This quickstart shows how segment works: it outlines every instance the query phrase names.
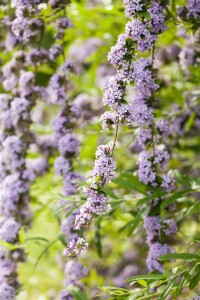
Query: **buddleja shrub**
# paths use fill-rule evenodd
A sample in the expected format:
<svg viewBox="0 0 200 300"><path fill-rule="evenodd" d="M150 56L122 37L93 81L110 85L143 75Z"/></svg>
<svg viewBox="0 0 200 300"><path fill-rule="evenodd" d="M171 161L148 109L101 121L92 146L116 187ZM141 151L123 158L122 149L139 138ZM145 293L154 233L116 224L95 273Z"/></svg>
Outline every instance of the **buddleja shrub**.
<svg viewBox="0 0 200 300"><path fill-rule="evenodd" d="M0 300L25 299L39 299L41 294L47 295L45 299L141 299L199 299L200 263L198 218L200 207L198 200L200 183L199 174L199 135L200 119L199 106L200 92L199 88L200 78L200 4L199 0L179 1L158 1L126 0L109 2L52 0L48 1L28 0L16 0L0 3L1 20L0 24L2 33L0 39L1 52L0 137L0 176L1 180L0 217ZM46 275L41 277L40 289L30 288L31 282L26 281L35 266L43 268L42 263L46 266ZM49 227L43 232L43 224ZM45 262L43 257L50 255Z"/></svg>

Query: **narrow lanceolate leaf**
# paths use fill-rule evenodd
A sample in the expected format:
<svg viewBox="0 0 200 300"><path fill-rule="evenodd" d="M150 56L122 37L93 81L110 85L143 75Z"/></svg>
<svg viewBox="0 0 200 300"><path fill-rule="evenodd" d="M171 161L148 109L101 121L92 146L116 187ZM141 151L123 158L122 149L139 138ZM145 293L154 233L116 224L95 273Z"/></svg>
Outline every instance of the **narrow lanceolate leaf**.
<svg viewBox="0 0 200 300"><path fill-rule="evenodd" d="M137 177L132 175L132 174L127 173L123 173L122 175L117 178L113 180L114 183L120 187L124 188L128 190L135 191L142 194L146 195L147 193L147 188L139 181Z"/></svg>
<svg viewBox="0 0 200 300"><path fill-rule="evenodd" d="M162 300L167 299L165 298L169 295L172 288L174 284L175 280L169 280L169 282L164 288L160 296L159 300Z"/></svg>
<svg viewBox="0 0 200 300"><path fill-rule="evenodd" d="M23 244L27 243L26 242L24 235L25 231L25 226L22 226L20 229L18 234L20 243Z"/></svg>
<svg viewBox="0 0 200 300"><path fill-rule="evenodd" d="M70 287L70 292L73 296L75 300L90 300L86 297L85 293L84 293L79 289L75 287L71 288Z"/></svg>
<svg viewBox="0 0 200 300"><path fill-rule="evenodd" d="M41 259L49 250L52 245L57 242L57 239L51 242L46 246L38 257L35 263L34 267L36 268L38 264Z"/></svg>
<svg viewBox="0 0 200 300"><path fill-rule="evenodd" d="M179 191L175 193L167 199L162 202L161 207L164 207L162 208L166 207L172 203L176 201L176 200L181 198L189 193L194 192L194 190L192 189L188 190L190 189L182 191Z"/></svg>
<svg viewBox="0 0 200 300"><path fill-rule="evenodd" d="M140 275L132 277L127 279L126 282L130 282L134 281L137 282L139 280L161 280L166 278L170 276L172 274L170 273L166 273L164 274L154 274Z"/></svg>
<svg viewBox="0 0 200 300"><path fill-rule="evenodd" d="M196 270L196 274L192 277L189 285L189 289L191 290L195 288L200 281L200 265L197 265L195 272Z"/></svg>
<svg viewBox="0 0 200 300"><path fill-rule="evenodd" d="M142 220L142 214L140 211L140 214L139 212L133 221L130 226L130 228L128 232L128 236L131 236L135 231Z"/></svg>
<svg viewBox="0 0 200 300"><path fill-rule="evenodd" d="M160 257L159 258L160 261L179 259L187 260L196 259L200 259L200 255L196 254L188 253L174 253L170 254L167 254Z"/></svg>
<svg viewBox="0 0 200 300"><path fill-rule="evenodd" d="M24 244L13 244L6 242L0 240L0 246L2 246L8 249L8 250L12 250L10 251L22 248L24 248L28 245Z"/></svg>
<svg viewBox="0 0 200 300"><path fill-rule="evenodd" d="M102 246L101 239L100 228L100 224L99 224L96 229L95 234L95 245L97 249L97 254L98 252L99 257L102 257Z"/></svg>

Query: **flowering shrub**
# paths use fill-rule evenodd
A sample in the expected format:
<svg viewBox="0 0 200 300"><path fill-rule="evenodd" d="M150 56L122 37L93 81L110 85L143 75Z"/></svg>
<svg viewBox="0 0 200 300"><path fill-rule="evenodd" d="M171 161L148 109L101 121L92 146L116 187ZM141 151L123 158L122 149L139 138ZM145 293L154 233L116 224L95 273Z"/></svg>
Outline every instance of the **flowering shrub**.
<svg viewBox="0 0 200 300"><path fill-rule="evenodd" d="M15 0L0 2L0 46L1 50L0 125L0 300L47 299L69 300L74 299L185 299L199 299L200 266L199 233L199 200L200 182L199 161L200 93L199 89L200 75L200 4L198 0L179 1L143 0L82 1L52 0L48 1L30 0Z"/></svg>

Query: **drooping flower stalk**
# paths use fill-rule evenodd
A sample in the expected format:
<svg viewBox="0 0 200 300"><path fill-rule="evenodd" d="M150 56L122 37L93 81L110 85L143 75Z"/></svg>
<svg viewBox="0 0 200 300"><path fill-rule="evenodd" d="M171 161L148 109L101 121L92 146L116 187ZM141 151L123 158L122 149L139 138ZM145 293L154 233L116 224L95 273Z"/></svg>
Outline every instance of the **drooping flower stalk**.
<svg viewBox="0 0 200 300"><path fill-rule="evenodd" d="M76 126L76 121L80 116L80 112L78 108L75 104L69 102L67 98L67 92L66 88L70 77L70 73L73 72L74 68L73 64L66 61L51 78L47 89L50 101L61 106L61 109L55 118L53 119L52 124L58 143L58 148L60 155L56 158L54 166L56 174L62 176L64 181L63 190L63 196L71 196L75 194L77 190L76 181L81 179L81 176L73 171L73 160L77 158L79 151L80 144L78 139L72 134L74 129ZM77 244L82 242L82 240L75 231L74 222L77 212L75 211L72 215L62 221L61 229L65 237L66 243L73 248L72 241L75 238ZM72 268L75 271L70 270L67 278L64 283L66 287L77 284L78 280L85 275L85 271L77 261ZM61 300L70 299L71 295L68 290L61 291ZM73 203L69 206L69 210L73 209ZM80 272L75 272L77 267ZM63 94L63 99L59 96ZM75 274L77 274L76 280L75 279Z"/></svg>
<svg viewBox="0 0 200 300"><path fill-rule="evenodd" d="M138 137L139 144L145 149L147 144L151 144L151 149L143 150L138 157L138 174L139 178L143 183L154 187L159 186L165 190L170 191L174 188L174 182L169 174L162 174L162 170L169 160L169 156L168 152L162 148L155 146L160 142L162 138L168 135L168 126L167 122L163 120L155 122L154 110L153 106L154 94L159 88L159 85L155 82L153 70L153 66L155 42L159 34L166 30L164 11L165 7L161 5L159 1L143 2L124 1L126 16L134 19L128 22L125 29L125 33L119 35L117 43L111 50L108 56L109 61L117 68L117 74L111 77L104 95L103 102L111 109L102 115L102 120L103 128L107 129L111 126L116 126L116 131L118 131L119 125L136 124L141 128ZM115 177L116 166L113 160L113 152L116 140L113 147L102 145L98 148L93 172L93 176L89 181L89 186L83 190L88 199L80 210L80 214L76 218L76 227L78 230L81 226L90 224L93 215L101 215L109 211L110 207L108 203L109 200L102 190L105 185ZM162 242L157 230L147 233L152 237L147 239L150 249L147 261L148 267L150 271L155 270L162 271L162 266L157 260L160 255L171 252L172 248ZM126 88L130 83L135 85L135 92L133 104L129 104L126 99ZM166 228L165 233L168 231L175 233L176 227L171 220L166 220L165 223ZM148 51L152 51L152 58L140 58L135 61L138 53ZM159 215L152 220L157 222L156 226L158 226L161 233L161 221ZM75 253L68 247L66 251L67 255L70 256ZM152 202L152 208L156 204L159 199ZM144 11L146 12L146 17L142 16ZM151 208L148 215L151 216ZM145 222L147 224L150 219Z"/></svg>
<svg viewBox="0 0 200 300"><path fill-rule="evenodd" d="M135 121L140 128L137 140L143 150L138 157L138 176L141 182L152 187L159 187L170 193L174 188L174 181L169 174L163 173L169 160L169 154L161 143L163 142L163 138L167 137L169 133L169 124L164 120L156 121L154 113L154 93L159 89L159 85L155 83L153 66L154 58L155 43L158 34L162 33L166 29L164 12L165 8L157 1L143 3L142 10L148 12L151 18L147 19L141 17L140 12L141 7L133 7L132 13L130 10L129 2L125 1L125 10L129 12L128 16L137 18L130 22L134 27L129 26L130 36L136 37L135 32L137 27L137 36L138 50L142 52L147 50L152 51L152 58L139 58L133 65L133 71L131 75L135 85L136 91L134 97L133 105L135 114ZM172 252L173 248L169 246L165 243L165 236L176 233L177 229L175 222L171 219L162 221L160 215L160 211L155 209L156 205L158 208L162 199L154 199L151 204L145 220L145 227L147 231L147 243L149 247L149 251L147 259L147 264L149 271L156 271L163 272L163 265L157 260L161 255ZM146 38L140 39L140 34Z"/></svg>
<svg viewBox="0 0 200 300"><path fill-rule="evenodd" d="M75 72L75 66L73 62L67 61L65 53L65 37L66 29L72 26L71 22L66 15L66 1L50 1L50 5L53 11L55 8L55 22L56 32L54 35L54 43L50 49L50 60L55 61L57 57L62 56L63 59L63 63L51 77L46 90L48 102L60 106L60 110L52 121L52 125L57 142L59 155L54 162L55 173L63 178L63 194L65 197L74 195L77 191L76 181L82 178L78 173L74 172L73 162L77 159L79 153L80 143L73 133L77 126L77 120L80 118L81 114L79 107L70 99L70 92L71 88L70 79L71 75ZM79 280L86 275L86 271L80 262L76 262L74 263L72 259L65 267L67 273L64 282L65 290L61 291L60 295L60 299L65 300L73 299L68 286L81 286ZM83 239L80 238L75 230L74 223L75 217L78 212L76 209L71 215L61 221L61 230L64 235L65 241L72 249L73 247L72 240L74 240L78 248L78 243L82 244ZM63 207L64 214L69 210L72 210L76 206L71 202L67 208ZM61 201L62 206L67 204Z"/></svg>
<svg viewBox="0 0 200 300"><path fill-rule="evenodd" d="M29 210L29 193L30 183L34 180L36 176L41 175L47 166L43 159L37 159L37 161L27 160L26 158L30 143L33 141L33 135L30 129L32 122L31 112L40 93L40 89L35 85L36 81L36 72L29 71L30 65L30 52L26 52L28 37L21 36L21 32L16 32L13 27L14 32L9 31L13 23L11 14L10 19L5 18L5 26L9 25L7 35L5 46L10 52L20 42L24 50L17 50L10 61L2 67L3 79L2 83L5 93L0 95L0 105L1 109L0 118L1 141L0 158L1 174L0 219L1 226L0 235L0 240L8 243L15 244L19 243L19 232L25 228L29 227L31 222L31 214ZM17 277L17 262L23 262L26 258L25 252L20 247L10 251L1 246L0 255L0 267L1 271L0 282L0 299L15 299L19 286L20 286ZM20 14L22 19L24 14L28 8L30 16L38 9L30 2L19 1L14 3L14 9L15 15ZM30 28L32 37L37 35L41 28L41 21L37 25ZM34 19L32 25L39 19L34 14Z"/></svg>

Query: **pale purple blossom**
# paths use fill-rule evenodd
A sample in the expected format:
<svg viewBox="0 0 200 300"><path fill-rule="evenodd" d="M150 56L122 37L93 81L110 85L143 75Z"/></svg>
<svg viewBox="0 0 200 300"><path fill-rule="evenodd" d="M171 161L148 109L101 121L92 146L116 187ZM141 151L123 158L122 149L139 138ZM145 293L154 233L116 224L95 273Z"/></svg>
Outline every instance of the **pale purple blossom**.
<svg viewBox="0 0 200 300"><path fill-rule="evenodd" d="M149 272L156 271L163 273L163 267L162 263L158 261L158 258L163 255L172 253L174 249L166 244L162 244L158 242L154 243L153 242L150 246L148 256L146 261Z"/></svg>
<svg viewBox="0 0 200 300"><path fill-rule="evenodd" d="M145 149L145 146L151 141L152 137L152 130L150 129L141 129L138 134L137 136L137 140L138 144L143 148L141 149Z"/></svg>
<svg viewBox="0 0 200 300"><path fill-rule="evenodd" d="M175 179L170 176L170 174L165 174L163 175L162 176L162 182L161 187L165 189L168 192L172 192L175 188Z"/></svg>
<svg viewBox="0 0 200 300"><path fill-rule="evenodd" d="M59 141L59 150L62 156L68 155L66 156L74 155L74 156L78 155L79 151L80 144L79 140L72 135L73 134L68 133L65 135L61 137Z"/></svg>
<svg viewBox="0 0 200 300"><path fill-rule="evenodd" d="M152 60L149 58L139 58L133 65L133 77L137 91L140 95L144 97L144 99L151 96L159 87L160 86L154 82L151 66L152 66Z"/></svg>
<svg viewBox="0 0 200 300"><path fill-rule="evenodd" d="M128 35L126 34L120 34L118 37L118 38L117 42L115 46L111 47L111 49L108 55L108 61L109 61L115 66L119 67L120 65L122 68L126 60L126 55L128 51L126 44L126 40L128 37Z"/></svg>
<svg viewBox="0 0 200 300"><path fill-rule="evenodd" d="M149 246L153 240L161 237L161 228L162 228L161 224L161 220L160 216L148 216L145 218L144 225L145 230L146 228L147 234L147 242Z"/></svg>
<svg viewBox="0 0 200 300"><path fill-rule="evenodd" d="M11 286L4 282L0 283L0 300L14 300L16 296L15 289Z"/></svg>
<svg viewBox="0 0 200 300"><path fill-rule="evenodd" d="M175 234L178 230L177 226L174 220L172 219L167 219L163 221L163 223L166 227L164 228L164 232L165 234L170 236Z"/></svg>
<svg viewBox="0 0 200 300"><path fill-rule="evenodd" d="M155 186L157 185L156 180L156 172L154 168L153 162L153 158L152 154L146 151L143 151L139 154L138 159L138 174L140 181L141 181L145 184L151 184L151 185Z"/></svg>
<svg viewBox="0 0 200 300"><path fill-rule="evenodd" d="M127 23L125 32L127 36L137 42L137 49L142 52L144 52L153 48L155 40L156 40L156 36L147 26L147 24L145 24L137 19L133 19L135 20L130 21Z"/></svg>
<svg viewBox="0 0 200 300"><path fill-rule="evenodd" d="M21 224L17 222L12 218L5 218L1 217L0 220L0 240L1 240L5 242L13 243L16 239L18 235L19 230L21 226Z"/></svg>
<svg viewBox="0 0 200 300"><path fill-rule="evenodd" d="M30 103L27 99L23 98L14 98L11 104L11 112L14 126L16 126L17 125L19 121L28 121L30 118Z"/></svg>
<svg viewBox="0 0 200 300"><path fill-rule="evenodd" d="M60 156L58 157L57 157L54 164L55 172L58 175L60 175L64 177L69 173L71 169L71 165L70 160L63 157L64 156Z"/></svg>
<svg viewBox="0 0 200 300"><path fill-rule="evenodd" d="M124 0L123 3L124 3L125 11L125 15L130 18L135 17L137 13L143 10L144 8L145 3L144 2L146 1L138 0Z"/></svg>
<svg viewBox="0 0 200 300"><path fill-rule="evenodd" d="M78 238L73 240L69 242L68 246L67 247L64 251L64 255L68 257L75 257L79 255L88 247L88 242L87 244L85 240L86 239L78 237L80 238Z"/></svg>
<svg viewBox="0 0 200 300"><path fill-rule="evenodd" d="M112 154L112 150L110 147L101 145L102 146L99 146L96 152L96 159L94 164L93 175L93 182L94 184L99 186L103 186L110 181L115 178L115 175L116 165L111 155Z"/></svg>
<svg viewBox="0 0 200 300"><path fill-rule="evenodd" d="M121 104L122 101L124 96L125 91L124 88L123 77L120 73L113 76L111 76L107 84L107 87L103 97L103 101L104 105L108 105L109 107L114 109Z"/></svg>
<svg viewBox="0 0 200 300"><path fill-rule="evenodd" d="M152 6L147 10L150 14L151 18L151 20L146 23L152 28L152 32L155 34L158 34L163 32L167 29L165 21L164 10L163 5L162 7L158 1L153 1Z"/></svg>
<svg viewBox="0 0 200 300"><path fill-rule="evenodd" d="M188 16L198 20L200 17L200 0L188 0L188 4L187 6L188 12Z"/></svg>
<svg viewBox="0 0 200 300"><path fill-rule="evenodd" d="M162 138L163 138L167 137L170 133L170 126L168 121L166 120L159 120L156 124L156 126L158 130L158 131Z"/></svg>

